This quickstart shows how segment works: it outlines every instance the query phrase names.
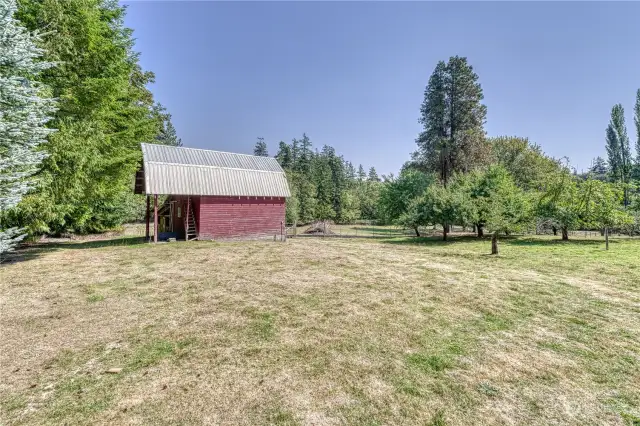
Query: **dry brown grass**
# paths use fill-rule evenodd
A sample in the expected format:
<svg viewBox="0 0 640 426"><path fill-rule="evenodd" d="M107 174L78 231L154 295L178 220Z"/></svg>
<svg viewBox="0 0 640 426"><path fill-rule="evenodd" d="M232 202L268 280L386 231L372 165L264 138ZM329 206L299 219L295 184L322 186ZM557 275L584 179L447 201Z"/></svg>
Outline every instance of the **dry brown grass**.
<svg viewBox="0 0 640 426"><path fill-rule="evenodd" d="M293 424L316 425L351 424L505 424L631 424L640 414L640 241L615 241L610 252L603 252L600 243L513 239L503 244L500 258L485 256L489 243L470 240L405 242L306 238L287 242L187 243L98 247L104 243L74 243L39 252L0 269L1 338L0 343L0 424ZM115 367L123 369L118 375L105 372Z"/></svg>

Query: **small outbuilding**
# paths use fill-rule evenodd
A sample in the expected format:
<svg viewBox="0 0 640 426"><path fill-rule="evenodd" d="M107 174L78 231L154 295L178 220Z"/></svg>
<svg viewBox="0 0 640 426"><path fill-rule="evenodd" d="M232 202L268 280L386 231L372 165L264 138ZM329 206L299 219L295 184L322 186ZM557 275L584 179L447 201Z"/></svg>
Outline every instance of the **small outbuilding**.
<svg viewBox="0 0 640 426"><path fill-rule="evenodd" d="M186 240L197 239L205 240L218 239L254 239L279 236L284 232L286 199L290 193L285 173L275 158L207 150L142 143L143 164L136 175L135 194L146 194L146 235L148 239L151 216L153 218L154 240L173 238Z"/></svg>

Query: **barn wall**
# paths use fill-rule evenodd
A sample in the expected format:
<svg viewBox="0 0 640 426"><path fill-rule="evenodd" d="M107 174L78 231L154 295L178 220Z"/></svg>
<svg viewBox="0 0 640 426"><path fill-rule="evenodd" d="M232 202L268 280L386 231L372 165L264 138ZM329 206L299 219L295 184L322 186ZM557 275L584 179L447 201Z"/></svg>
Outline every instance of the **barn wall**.
<svg viewBox="0 0 640 426"><path fill-rule="evenodd" d="M273 237L273 235L279 235L281 231L281 224L285 219L285 198L256 197L224 197L202 196L199 201L198 216L199 239L220 239Z"/></svg>

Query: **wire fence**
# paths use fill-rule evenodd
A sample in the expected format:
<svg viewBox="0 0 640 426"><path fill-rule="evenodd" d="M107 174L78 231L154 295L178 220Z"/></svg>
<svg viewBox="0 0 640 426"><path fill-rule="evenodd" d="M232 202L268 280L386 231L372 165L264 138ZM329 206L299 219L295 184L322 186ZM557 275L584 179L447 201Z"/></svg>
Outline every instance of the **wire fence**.
<svg viewBox="0 0 640 426"><path fill-rule="evenodd" d="M418 230L391 225L379 225L372 221L360 221L350 224L335 224L329 221L319 221L302 225L295 223L286 224L286 238L299 237L318 237L325 238L329 237L344 238L389 238L443 236L443 228L439 226L418 227ZM555 233L552 229L533 227L524 231L515 233L508 233L512 236L526 236L545 235L561 237L563 232L557 228ZM604 230L573 230L567 232L570 238L598 239L604 237ZM476 228L450 225L449 236L477 236ZM617 237L638 238L639 234L633 232L627 233L622 230L609 230L609 237ZM485 236L490 234L485 231Z"/></svg>

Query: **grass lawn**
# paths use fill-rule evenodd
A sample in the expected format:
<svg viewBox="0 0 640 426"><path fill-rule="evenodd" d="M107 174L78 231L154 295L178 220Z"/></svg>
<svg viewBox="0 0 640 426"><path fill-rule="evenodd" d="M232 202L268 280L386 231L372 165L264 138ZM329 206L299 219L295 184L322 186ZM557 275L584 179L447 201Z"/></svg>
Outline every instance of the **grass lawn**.
<svg viewBox="0 0 640 426"><path fill-rule="evenodd" d="M491 257L489 240L457 239L445 243L432 239L291 239L285 243L264 242L139 244L104 246L105 242L72 243L30 253L23 260L0 267L0 424L221 424L328 425L337 424L476 425L505 424L637 425L640 421L640 240L615 239L606 253L602 241L578 239L564 243L547 237L502 240L500 257Z"/></svg>

